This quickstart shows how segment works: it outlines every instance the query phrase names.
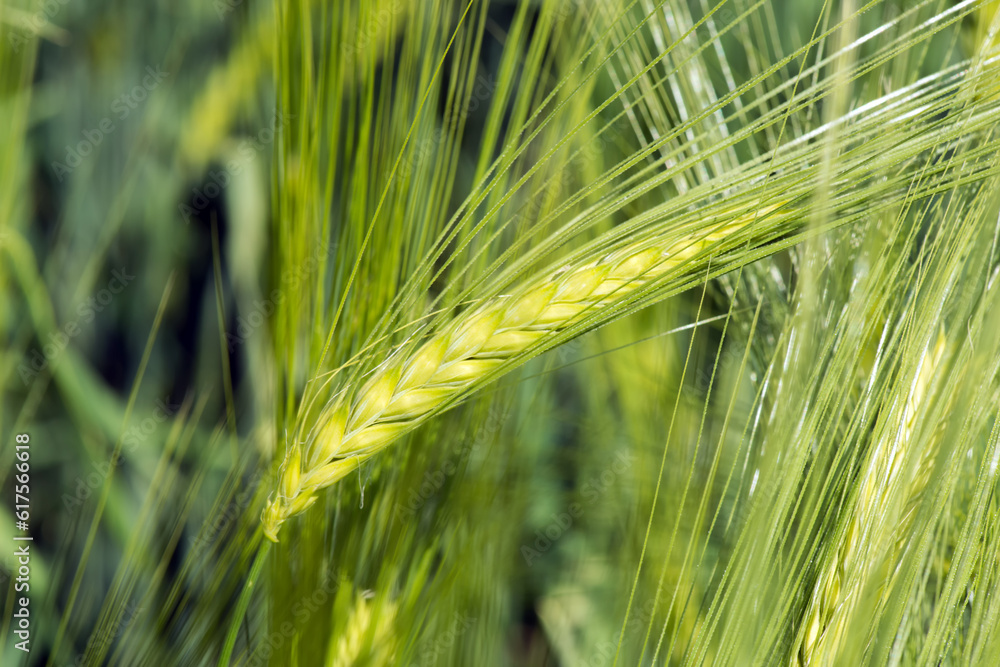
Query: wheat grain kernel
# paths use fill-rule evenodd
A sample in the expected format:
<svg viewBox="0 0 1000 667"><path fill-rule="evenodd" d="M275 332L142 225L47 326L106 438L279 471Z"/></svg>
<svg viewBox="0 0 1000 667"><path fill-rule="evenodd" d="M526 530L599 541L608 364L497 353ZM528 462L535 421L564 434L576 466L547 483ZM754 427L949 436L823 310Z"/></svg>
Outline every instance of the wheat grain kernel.
<svg viewBox="0 0 1000 667"><path fill-rule="evenodd" d="M407 366L399 385L403 389L422 386L437 372L442 363L448 344L446 338L435 338L422 346L413 359Z"/></svg>
<svg viewBox="0 0 1000 667"><path fill-rule="evenodd" d="M353 430L368 422L382 412L389 403L399 382L399 368L390 366L384 370L363 387L360 393L360 398L354 409L347 430Z"/></svg>
<svg viewBox="0 0 1000 667"><path fill-rule="evenodd" d="M438 387L433 388L413 389L398 395L382 414L383 419L393 419L411 414L430 411L436 405L441 402L446 391Z"/></svg>
<svg viewBox="0 0 1000 667"><path fill-rule="evenodd" d="M313 442L307 466L312 469L336 455L341 446L346 428L347 412L343 406L325 413L325 422L320 429L319 434Z"/></svg>
<svg viewBox="0 0 1000 667"><path fill-rule="evenodd" d="M431 378L431 382L435 384L465 384L473 379L486 374L501 364L503 360L493 359L472 359L464 361L458 361L443 367L440 371Z"/></svg>

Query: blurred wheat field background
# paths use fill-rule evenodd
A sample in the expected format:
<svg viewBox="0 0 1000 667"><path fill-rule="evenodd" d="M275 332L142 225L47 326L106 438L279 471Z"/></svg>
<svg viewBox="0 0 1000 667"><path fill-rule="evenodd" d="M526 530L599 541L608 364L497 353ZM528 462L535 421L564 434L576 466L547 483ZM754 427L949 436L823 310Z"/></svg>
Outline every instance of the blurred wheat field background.
<svg viewBox="0 0 1000 667"><path fill-rule="evenodd" d="M0 665L528 665L1000 665L1000 475L1000 3L995 0L356 0L279 2L141 3L0 0L0 488L0 587L4 588Z"/></svg>

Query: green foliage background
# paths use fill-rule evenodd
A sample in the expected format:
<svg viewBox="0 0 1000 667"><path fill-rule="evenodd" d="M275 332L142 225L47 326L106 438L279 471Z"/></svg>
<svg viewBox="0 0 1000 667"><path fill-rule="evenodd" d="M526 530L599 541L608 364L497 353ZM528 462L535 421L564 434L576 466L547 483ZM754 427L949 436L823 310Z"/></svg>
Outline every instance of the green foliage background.
<svg viewBox="0 0 1000 667"><path fill-rule="evenodd" d="M523 1L404 0L136 3L0 0L0 488L0 541L13 545L14 433L31 434L32 653L13 648L14 549L0 548L4 593L0 663L45 665L480 665L817 664L994 665L1000 663L1000 508L998 504L1000 357L998 122L1000 118L1000 2L990 1ZM636 243L710 231L741 220L743 226L705 248L700 262L640 295L628 295L526 353L328 490L311 510L285 523L276 546L262 539L259 517L290 443L319 425L321 408L421 334L553 267ZM817 613L822 649L805 649Z"/></svg>

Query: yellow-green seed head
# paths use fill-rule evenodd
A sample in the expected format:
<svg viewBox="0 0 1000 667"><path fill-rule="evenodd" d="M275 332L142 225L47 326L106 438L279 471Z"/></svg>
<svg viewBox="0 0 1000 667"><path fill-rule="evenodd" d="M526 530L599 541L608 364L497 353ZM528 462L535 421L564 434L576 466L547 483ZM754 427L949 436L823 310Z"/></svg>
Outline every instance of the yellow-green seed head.
<svg viewBox="0 0 1000 667"><path fill-rule="evenodd" d="M693 257L747 221L741 220L707 238L685 238L663 245L636 244L616 251L602 259L564 267L503 296L484 301L426 339L413 353L408 346L394 352L359 390L351 394L353 401L340 397L332 408L323 411L313 439L308 443L306 467L297 453L293 471L282 472L279 497L270 502L264 513L265 535L274 540L282 522L315 502L316 493L356 469L360 462L393 442L435 412L530 347L576 323L584 315L662 277L678 265L676 256Z"/></svg>

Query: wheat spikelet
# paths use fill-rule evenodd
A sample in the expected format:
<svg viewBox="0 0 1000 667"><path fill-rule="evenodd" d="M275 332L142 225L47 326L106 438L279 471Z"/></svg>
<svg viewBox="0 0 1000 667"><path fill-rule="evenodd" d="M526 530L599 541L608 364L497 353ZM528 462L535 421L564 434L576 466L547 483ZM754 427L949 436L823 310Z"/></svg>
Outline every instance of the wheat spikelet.
<svg viewBox="0 0 1000 667"><path fill-rule="evenodd" d="M494 298L457 318L410 355L401 350L389 357L350 401L343 397L323 410L315 437L304 447L290 445L282 468L276 498L268 503L263 515L265 536L276 541L281 522L309 507L317 499L316 492L355 470L360 463L416 426L421 419L532 345L567 328L587 312L602 308L684 266L736 231L780 208L778 204L744 215L707 235L690 236L665 245L633 244L576 267L566 267L540 280L531 281L513 295Z"/></svg>
<svg viewBox="0 0 1000 667"><path fill-rule="evenodd" d="M359 664L380 665L396 664L396 644L393 629L396 613L396 603L383 603L377 607L363 595L358 595L348 618L342 635L336 638L336 653L330 663L330 667L352 667Z"/></svg>
<svg viewBox="0 0 1000 667"><path fill-rule="evenodd" d="M908 489L903 512L896 530L896 538L893 548L893 555L890 562L896 563L910 536L910 531L924 492L931 478L935 461L944 432L948 423L947 416L951 413L957 394L951 393L944 405L943 410L945 417L937 426L920 459ZM945 343L943 330L939 335L937 346L943 347ZM894 580L897 572L891 573Z"/></svg>
<svg viewBox="0 0 1000 667"><path fill-rule="evenodd" d="M889 497L898 491L899 474L906 456L912 454L910 445L918 414L927 397L944 352L946 340L942 331L934 345L925 351L914 382L903 409L900 427L895 436L879 440L870 455L868 465L863 473L851 520L836 552L818 577L791 659L792 667L832 664L849 623L852 611L873 560L867 553L871 546L872 529ZM905 490L908 496L917 495L926 483L930 468L922 463L930 457L925 452L910 489Z"/></svg>

